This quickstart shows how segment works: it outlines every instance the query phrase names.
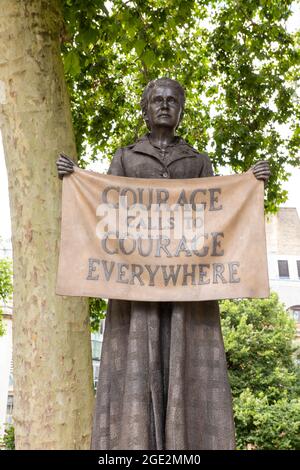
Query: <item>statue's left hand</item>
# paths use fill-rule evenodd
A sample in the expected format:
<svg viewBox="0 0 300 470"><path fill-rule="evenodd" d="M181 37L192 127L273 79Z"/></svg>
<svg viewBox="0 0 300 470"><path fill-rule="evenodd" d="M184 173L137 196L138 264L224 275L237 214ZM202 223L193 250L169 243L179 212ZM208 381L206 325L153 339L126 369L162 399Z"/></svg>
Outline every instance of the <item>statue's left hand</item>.
<svg viewBox="0 0 300 470"><path fill-rule="evenodd" d="M268 161L260 161L256 163L251 169L255 177L259 180L263 180L265 186L267 185L269 178L271 174L270 167Z"/></svg>

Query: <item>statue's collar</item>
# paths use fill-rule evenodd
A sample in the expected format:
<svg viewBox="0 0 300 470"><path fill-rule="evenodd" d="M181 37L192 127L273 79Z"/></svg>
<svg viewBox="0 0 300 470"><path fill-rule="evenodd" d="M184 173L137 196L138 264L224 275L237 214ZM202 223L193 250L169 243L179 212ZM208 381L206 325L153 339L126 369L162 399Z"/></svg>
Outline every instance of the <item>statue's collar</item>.
<svg viewBox="0 0 300 470"><path fill-rule="evenodd" d="M149 134L145 134L145 135L138 139L136 143L131 146L132 150L136 152L145 154L153 156L157 158L160 158L160 148L157 146L151 143L149 138ZM170 147L175 147L174 151L178 149L179 153L181 149L179 148L183 145L187 145L184 140L180 137L176 135L173 141L173 142L168 145L168 149Z"/></svg>

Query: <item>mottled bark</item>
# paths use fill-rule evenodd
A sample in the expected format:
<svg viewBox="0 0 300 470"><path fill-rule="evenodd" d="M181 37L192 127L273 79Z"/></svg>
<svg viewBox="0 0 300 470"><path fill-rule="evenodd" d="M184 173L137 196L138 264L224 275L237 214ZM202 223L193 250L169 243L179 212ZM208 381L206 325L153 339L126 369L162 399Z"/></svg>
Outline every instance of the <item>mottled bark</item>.
<svg viewBox="0 0 300 470"><path fill-rule="evenodd" d="M55 293L55 288L60 232L60 217L61 183L57 177L55 163L59 150L75 157L76 153L69 104L59 46L59 37L62 23L59 0L0 0L0 99L1 123L9 182L10 203L12 219L14 275L14 419L17 449L80 449L89 448L93 399L91 355L88 310L86 300L58 297Z"/></svg>

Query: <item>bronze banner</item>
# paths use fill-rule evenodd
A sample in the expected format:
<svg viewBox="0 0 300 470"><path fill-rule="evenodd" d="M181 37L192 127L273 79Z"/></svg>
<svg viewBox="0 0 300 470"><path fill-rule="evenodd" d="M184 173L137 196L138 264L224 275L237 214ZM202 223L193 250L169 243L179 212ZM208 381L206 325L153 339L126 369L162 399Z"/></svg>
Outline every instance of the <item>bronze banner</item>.
<svg viewBox="0 0 300 470"><path fill-rule="evenodd" d="M266 297L269 293L264 220L263 183L257 180L251 172L240 175L174 180L125 178L76 169L73 174L63 178L62 221L60 253L56 293L60 295L83 296L146 301L191 301L251 297Z"/></svg>

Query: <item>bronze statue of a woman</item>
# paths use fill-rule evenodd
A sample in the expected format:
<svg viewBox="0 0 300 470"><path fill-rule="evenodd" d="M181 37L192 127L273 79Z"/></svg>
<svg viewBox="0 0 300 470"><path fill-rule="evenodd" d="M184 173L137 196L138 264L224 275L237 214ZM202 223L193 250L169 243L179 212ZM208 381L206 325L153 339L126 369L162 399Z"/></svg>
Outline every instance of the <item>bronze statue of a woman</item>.
<svg viewBox="0 0 300 470"><path fill-rule="evenodd" d="M235 449L235 440L231 392L228 379L225 354L220 324L218 301L157 302L109 300L103 344L94 418L92 441L92 449L110 450L121 449L162 450ZM177 81L166 78L150 81L143 93L141 103L143 115L150 132L133 144L118 150L113 158L108 172L113 175L142 178L176 178L180 187L180 179L213 176L213 171L209 157L197 151L174 134L183 114L185 99L184 89ZM57 162L58 172L61 178L73 171L74 162L62 154ZM251 169L256 177L266 182L270 174L268 162L259 162Z"/></svg>

